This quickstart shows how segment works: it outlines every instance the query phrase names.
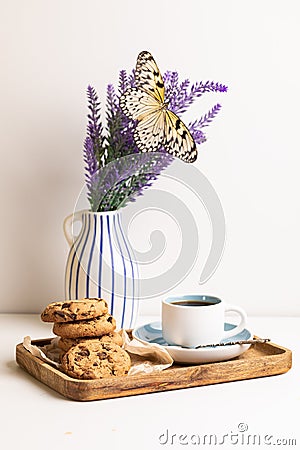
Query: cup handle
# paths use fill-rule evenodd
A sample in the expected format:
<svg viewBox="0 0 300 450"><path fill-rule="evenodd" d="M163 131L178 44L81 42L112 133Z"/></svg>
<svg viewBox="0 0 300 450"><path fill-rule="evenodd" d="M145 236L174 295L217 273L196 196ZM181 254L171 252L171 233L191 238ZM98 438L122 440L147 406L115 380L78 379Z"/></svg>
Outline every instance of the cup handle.
<svg viewBox="0 0 300 450"><path fill-rule="evenodd" d="M240 315L241 319L240 323L237 326L230 330L224 331L223 339L224 338L226 338L231 337L243 331L246 325L247 319L247 315L244 309L235 305L226 304L225 309L225 313L230 312L230 311L238 313Z"/></svg>
<svg viewBox="0 0 300 450"><path fill-rule="evenodd" d="M63 225L63 229L65 237L70 247L71 247L74 241L74 239L78 236L74 236L73 232L73 223L77 221L83 222L82 221L82 212L84 211L78 211L71 214L64 219Z"/></svg>

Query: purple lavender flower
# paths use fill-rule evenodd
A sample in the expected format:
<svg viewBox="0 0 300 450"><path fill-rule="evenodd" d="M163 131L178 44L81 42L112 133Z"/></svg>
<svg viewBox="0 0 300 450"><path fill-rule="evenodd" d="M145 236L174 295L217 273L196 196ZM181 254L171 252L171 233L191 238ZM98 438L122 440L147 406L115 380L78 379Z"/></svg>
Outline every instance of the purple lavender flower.
<svg viewBox="0 0 300 450"><path fill-rule="evenodd" d="M194 139L197 144L200 144L206 141L206 137L201 129L207 126L212 122L213 118L217 115L221 108L221 104L216 104L210 111L199 119L191 123L189 123L188 127Z"/></svg>
<svg viewBox="0 0 300 450"><path fill-rule="evenodd" d="M125 115L119 105L119 98L134 82L133 74L127 75L126 71L121 71L119 78L118 95L113 85L108 85L107 89L106 114L106 135L100 122L100 105L95 89L89 86L88 91L89 113L88 118L87 137L84 144L84 157L86 173L86 183L88 191L88 197L93 211L106 211L116 209L130 201L134 201L136 196L142 195L144 189L149 187L162 171L173 161L173 157L167 153L159 154L153 153L141 154L135 143L133 135L136 124Z"/></svg>
<svg viewBox="0 0 300 450"><path fill-rule="evenodd" d="M104 152L103 143L104 145L103 129L101 121L100 108L100 104L97 93L94 88L89 85L87 89L88 105L89 112L88 116L87 135L91 140L93 144L94 151L99 162L102 157Z"/></svg>
<svg viewBox="0 0 300 450"><path fill-rule="evenodd" d="M135 201L135 198L143 193L143 189L152 185L153 182L170 161L171 156L165 153L161 154L156 152L132 154L115 160L111 162L97 172L94 176L91 192L91 196L94 209L100 211L106 211L118 209L130 201Z"/></svg>
<svg viewBox="0 0 300 450"><path fill-rule="evenodd" d="M94 87L88 86L87 91L89 112L88 116L87 137L84 143L84 156L88 197L93 211L105 211L117 209L124 205L129 201L134 201L136 197L143 194L144 189L149 187L164 169L173 161L173 157L160 147L157 152L141 153L135 143L134 132L137 123L126 116L120 107L119 102L120 97L127 89L135 86L134 71L128 73L122 69L119 74L119 79L117 92L111 83L107 88L106 111L106 128L103 130L100 114L100 103ZM199 82L192 85L188 79L179 82L178 72L167 71L163 76L165 87L165 97L169 109L179 115L183 114L192 103L206 92L227 92L227 87L219 83L211 82ZM188 127L195 141L199 145L207 140L202 129L210 124L213 119L221 109L221 105L217 104L205 115L191 123Z"/></svg>
<svg viewBox="0 0 300 450"><path fill-rule="evenodd" d="M181 93L175 98L171 97L172 105L172 111L179 115L183 114L194 101L201 96L206 92L227 92L227 87L221 84L207 81L206 83L200 82L195 84L188 90L189 83L187 79L183 85L182 84L182 89L178 89Z"/></svg>
<svg viewBox="0 0 300 450"><path fill-rule="evenodd" d="M87 136L84 143L84 161L86 164L85 168L86 172L86 180L88 189L90 189L91 185L91 180L94 174L98 169L98 162L95 155L93 142L89 135Z"/></svg>

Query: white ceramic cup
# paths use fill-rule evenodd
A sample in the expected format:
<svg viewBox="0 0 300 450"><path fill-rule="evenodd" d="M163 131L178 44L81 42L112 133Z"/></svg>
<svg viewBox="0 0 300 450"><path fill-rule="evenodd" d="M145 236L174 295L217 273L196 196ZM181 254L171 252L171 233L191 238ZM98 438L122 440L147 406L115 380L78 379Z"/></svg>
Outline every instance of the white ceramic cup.
<svg viewBox="0 0 300 450"><path fill-rule="evenodd" d="M244 329L246 325L247 317L246 312L240 307L226 303L219 298L205 295L186 295L167 298L162 301L162 333L165 341L171 345L177 345L185 347L195 347L199 345L214 344L218 343L223 339L236 335ZM238 325L232 329L224 332L224 326L227 312L236 312L240 317L240 321Z"/></svg>

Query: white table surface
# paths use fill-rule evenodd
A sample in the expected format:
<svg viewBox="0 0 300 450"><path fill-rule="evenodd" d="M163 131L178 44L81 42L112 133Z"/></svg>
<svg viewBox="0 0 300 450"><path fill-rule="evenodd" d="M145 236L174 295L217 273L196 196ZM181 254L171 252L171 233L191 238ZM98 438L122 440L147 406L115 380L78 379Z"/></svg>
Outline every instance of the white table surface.
<svg viewBox="0 0 300 450"><path fill-rule="evenodd" d="M19 367L15 361L15 346L22 341L25 334L35 339L52 336L52 324L46 324L40 321L39 315L3 314L0 317L1 352L1 449L48 450L78 450L127 449L152 450L164 448L214 448L227 449L284 447L289 448L300 448L300 393L299 364L300 318L276 317L270 318L250 317L248 329L261 337L270 337L273 342L293 350L293 367L287 374L263 378L151 394L89 402L76 402L66 399L51 389L37 381ZM140 317L138 324L146 323L158 319L154 317ZM204 435L216 435L209 444L209 438ZM260 445L253 444L260 439Z"/></svg>

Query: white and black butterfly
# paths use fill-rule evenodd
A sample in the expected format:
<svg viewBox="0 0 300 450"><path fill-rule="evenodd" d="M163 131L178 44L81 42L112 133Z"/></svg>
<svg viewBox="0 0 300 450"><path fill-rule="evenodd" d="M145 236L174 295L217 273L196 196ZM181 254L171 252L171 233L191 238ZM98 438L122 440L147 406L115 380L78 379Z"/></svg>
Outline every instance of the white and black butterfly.
<svg viewBox="0 0 300 450"><path fill-rule="evenodd" d="M134 133L134 137L137 147L143 152L151 152L159 150L162 146L170 154L186 162L191 163L195 161L197 157L197 149L193 137L186 126L176 114L168 109L168 104L165 100L164 96L165 90L163 79L155 61L151 54L147 51L143 51L138 55L135 73L135 87L130 88L120 97L120 106L126 116L138 122Z"/></svg>

